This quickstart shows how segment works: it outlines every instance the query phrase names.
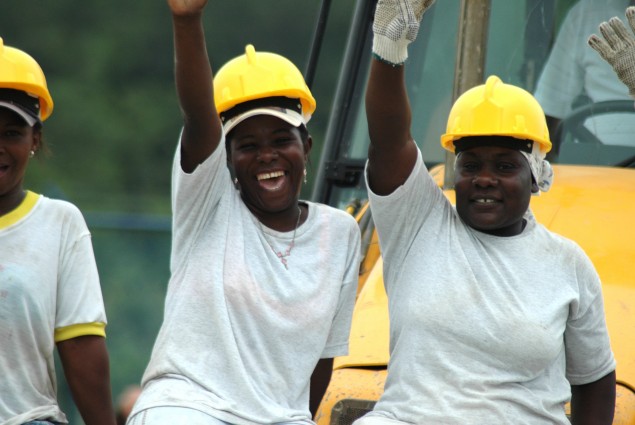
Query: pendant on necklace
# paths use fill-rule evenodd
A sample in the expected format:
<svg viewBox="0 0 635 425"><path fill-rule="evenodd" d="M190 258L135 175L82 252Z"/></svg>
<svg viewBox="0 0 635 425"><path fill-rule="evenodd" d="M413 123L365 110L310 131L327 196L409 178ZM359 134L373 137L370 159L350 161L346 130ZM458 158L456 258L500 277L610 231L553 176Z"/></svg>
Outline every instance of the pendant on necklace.
<svg viewBox="0 0 635 425"><path fill-rule="evenodd" d="M286 257L290 256L292 248L294 247L294 242L293 240L287 249L283 255L283 253L279 251L275 251L271 245L269 246L271 247L273 251L287 270L288 270L288 266Z"/></svg>
<svg viewBox="0 0 635 425"><path fill-rule="evenodd" d="M260 221L258 223L261 229L264 238L268 245L272 251L280 260L287 271L288 267L287 257L289 257L293 248L295 244L295 240L297 228L299 227L301 215L301 210L298 205L298 216L294 230L291 242L285 252L275 250L273 246L267 237Z"/></svg>

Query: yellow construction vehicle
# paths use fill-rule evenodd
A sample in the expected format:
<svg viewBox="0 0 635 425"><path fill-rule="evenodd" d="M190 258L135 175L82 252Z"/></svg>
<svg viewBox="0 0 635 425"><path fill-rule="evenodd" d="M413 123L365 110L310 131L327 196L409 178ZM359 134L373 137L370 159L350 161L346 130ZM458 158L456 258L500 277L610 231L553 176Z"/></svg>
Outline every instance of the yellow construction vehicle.
<svg viewBox="0 0 635 425"><path fill-rule="evenodd" d="M551 230L576 241L591 258L602 280L607 320L612 346L617 362L617 403L614 424L635 424L635 229L635 133L632 146L604 144L584 129L586 118L608 113L625 114L624 119L635 120L633 101L617 101L585 104L562 120L558 128L559 158L552 159L556 179L550 191L532 199L531 208L539 221ZM409 47L407 80L413 115L413 133L429 168L449 199L453 200L451 155L444 152L439 143L452 102L464 91L485 81L487 76L495 74L504 81L533 91L564 13L576 1L540 0L458 0L437 2L426 14L417 41ZM365 258L360 275L358 298L354 312L349 355L336 359L332 379L316 418L318 425L347 425L370 410L382 392L389 355L387 298L383 286L381 257L370 211L367 206L363 172L369 142L364 109L364 92L369 69L372 37L371 24L376 0L357 0L324 148L312 199L353 211L358 217L363 236Z"/></svg>

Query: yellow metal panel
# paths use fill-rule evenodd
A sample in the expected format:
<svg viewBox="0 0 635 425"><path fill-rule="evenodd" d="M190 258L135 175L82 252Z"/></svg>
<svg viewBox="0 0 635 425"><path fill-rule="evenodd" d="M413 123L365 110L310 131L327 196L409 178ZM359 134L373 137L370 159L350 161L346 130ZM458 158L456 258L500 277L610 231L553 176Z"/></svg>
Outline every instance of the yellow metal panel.
<svg viewBox="0 0 635 425"><path fill-rule="evenodd" d="M389 357L388 341L389 337L389 324L387 304L387 299L383 283L383 259L378 258L367 279L358 297L354 310L349 343L349 356L335 358L334 368L338 369L346 367L386 365Z"/></svg>
<svg viewBox="0 0 635 425"><path fill-rule="evenodd" d="M635 425L635 393L630 389L620 385L618 385L616 395L616 407L613 425Z"/></svg>

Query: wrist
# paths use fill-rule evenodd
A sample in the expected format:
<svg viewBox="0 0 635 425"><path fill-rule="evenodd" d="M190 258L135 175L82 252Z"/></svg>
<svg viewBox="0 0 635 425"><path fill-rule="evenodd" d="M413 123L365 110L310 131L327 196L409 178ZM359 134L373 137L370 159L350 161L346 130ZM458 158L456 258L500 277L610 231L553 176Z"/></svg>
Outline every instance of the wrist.
<svg viewBox="0 0 635 425"><path fill-rule="evenodd" d="M390 66L394 68L400 67L404 65L404 63L395 64L384 59L376 53L373 53L373 58L378 61L382 63Z"/></svg>
<svg viewBox="0 0 635 425"><path fill-rule="evenodd" d="M379 34L375 34L373 40L372 52L377 59L382 62L387 63L393 66L402 66L408 57L408 46L411 41L405 39L393 40L385 36Z"/></svg>

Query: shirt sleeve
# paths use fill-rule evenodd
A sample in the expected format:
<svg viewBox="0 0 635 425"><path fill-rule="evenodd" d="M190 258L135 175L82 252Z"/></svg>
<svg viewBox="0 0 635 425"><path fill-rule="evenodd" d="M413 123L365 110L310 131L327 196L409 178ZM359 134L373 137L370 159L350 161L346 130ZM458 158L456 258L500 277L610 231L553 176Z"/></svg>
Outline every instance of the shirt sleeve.
<svg viewBox="0 0 635 425"><path fill-rule="evenodd" d="M616 363L611 348L605 317L604 306L600 279L591 261L579 247L579 253L576 266L579 291L579 299L570 306L570 316L565 331L565 337L567 364L567 378L572 385L580 385L593 382L601 378L615 369Z"/></svg>
<svg viewBox="0 0 635 425"><path fill-rule="evenodd" d="M357 291L361 258L361 238L357 223L351 220L352 226L349 232L348 240L347 265L342 284L337 307L330 333L324 350L320 358L331 358L348 354L348 345L353 312Z"/></svg>
<svg viewBox="0 0 635 425"><path fill-rule="evenodd" d="M178 262L181 257L189 252L189 248L195 239L193 236L199 231L204 221L208 219L224 194L230 190L234 190L227 164L227 159L225 149L225 136L223 132L221 140L213 153L191 173L184 172L181 167L181 146L180 139L175 153L172 170L172 209L173 215L172 266L174 270L174 261Z"/></svg>
<svg viewBox="0 0 635 425"><path fill-rule="evenodd" d="M91 236L82 215L77 208L69 204L68 210L62 223L61 236L60 268L58 278L55 329L55 342L84 335L98 335L105 336L104 328L107 322L97 268L92 245Z"/></svg>
<svg viewBox="0 0 635 425"><path fill-rule="evenodd" d="M384 265L388 264L387 258L390 259L391 265L398 268L398 264L408 251L407 244L411 241L434 211L442 215L449 209L451 205L428 171L422 159L421 151L417 149L417 159L412 171L405 183L386 196L374 194L367 183L371 210L378 234Z"/></svg>

